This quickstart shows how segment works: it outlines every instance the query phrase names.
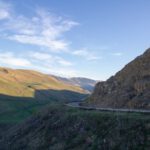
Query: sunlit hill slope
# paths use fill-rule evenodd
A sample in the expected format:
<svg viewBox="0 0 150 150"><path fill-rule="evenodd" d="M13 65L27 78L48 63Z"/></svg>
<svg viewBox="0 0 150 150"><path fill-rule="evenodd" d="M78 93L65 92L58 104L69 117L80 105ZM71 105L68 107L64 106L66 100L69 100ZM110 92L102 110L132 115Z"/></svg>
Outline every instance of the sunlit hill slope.
<svg viewBox="0 0 150 150"><path fill-rule="evenodd" d="M53 90L60 91L69 91L84 94L85 92L84 90L79 87L70 85L57 80L57 79L51 76L34 71L28 70L16 70L5 68L0 68L0 94L3 94L11 96L30 97L34 97L37 91L38 91L38 98L45 96L51 91Z"/></svg>

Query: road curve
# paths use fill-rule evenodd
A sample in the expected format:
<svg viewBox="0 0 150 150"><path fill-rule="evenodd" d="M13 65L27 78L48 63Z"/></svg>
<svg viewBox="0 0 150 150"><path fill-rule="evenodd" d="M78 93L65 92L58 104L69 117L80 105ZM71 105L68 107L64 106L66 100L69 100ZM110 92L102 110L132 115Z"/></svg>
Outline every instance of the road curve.
<svg viewBox="0 0 150 150"><path fill-rule="evenodd" d="M80 102L74 102L65 104L67 106L81 109L86 110L92 110L105 111L120 112L129 112L144 113L150 113L150 110L136 109L121 109L107 108L92 107L82 106L81 107Z"/></svg>

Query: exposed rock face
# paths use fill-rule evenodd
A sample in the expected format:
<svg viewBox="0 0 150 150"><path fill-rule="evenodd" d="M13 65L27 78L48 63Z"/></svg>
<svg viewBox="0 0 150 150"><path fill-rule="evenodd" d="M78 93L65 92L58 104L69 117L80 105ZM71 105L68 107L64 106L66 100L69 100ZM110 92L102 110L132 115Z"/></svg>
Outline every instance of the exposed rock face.
<svg viewBox="0 0 150 150"><path fill-rule="evenodd" d="M91 105L95 105L101 107L125 108L139 108L150 109L150 49L147 49L145 53L134 60L128 64L120 71L114 76L110 78L105 82L98 82L93 93L89 99L87 103Z"/></svg>

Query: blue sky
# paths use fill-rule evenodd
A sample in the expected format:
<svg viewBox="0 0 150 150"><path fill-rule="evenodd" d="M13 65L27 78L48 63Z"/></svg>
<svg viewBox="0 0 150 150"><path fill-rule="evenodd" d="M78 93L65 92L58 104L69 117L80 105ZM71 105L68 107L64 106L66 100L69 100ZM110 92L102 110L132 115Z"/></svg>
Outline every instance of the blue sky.
<svg viewBox="0 0 150 150"><path fill-rule="evenodd" d="M118 71L127 63L145 51L150 45L150 29L149 31L150 23L150 0L99 0L32 0L0 0L0 66L15 68L32 69L46 73L69 77L78 76L87 77L100 80L105 80Z"/></svg>

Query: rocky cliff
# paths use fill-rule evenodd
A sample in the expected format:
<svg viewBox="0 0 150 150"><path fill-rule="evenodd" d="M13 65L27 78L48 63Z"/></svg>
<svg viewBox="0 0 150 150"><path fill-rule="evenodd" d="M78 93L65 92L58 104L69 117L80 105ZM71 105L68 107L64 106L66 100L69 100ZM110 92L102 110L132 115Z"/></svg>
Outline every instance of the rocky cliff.
<svg viewBox="0 0 150 150"><path fill-rule="evenodd" d="M135 108L140 109L138 108L150 109L150 49L149 47L144 54L138 57L128 64L120 71L114 76L113 76L106 81L97 83L97 84L93 93L88 99L86 104L91 105L95 105L101 107L123 108Z"/></svg>

